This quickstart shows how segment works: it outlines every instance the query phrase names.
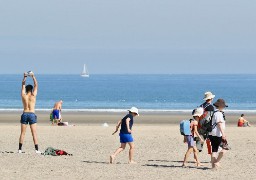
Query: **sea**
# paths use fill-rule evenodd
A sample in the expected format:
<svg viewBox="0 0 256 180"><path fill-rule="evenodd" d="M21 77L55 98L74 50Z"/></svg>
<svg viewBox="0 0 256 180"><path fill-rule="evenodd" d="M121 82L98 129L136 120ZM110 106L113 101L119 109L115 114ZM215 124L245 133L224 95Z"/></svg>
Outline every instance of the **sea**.
<svg viewBox="0 0 256 180"><path fill-rule="evenodd" d="M51 109L56 101L63 100L63 109L69 111L117 111L129 108L133 106L145 111L190 111L203 103L203 99L205 91L210 91L216 95L216 99L221 98L225 99L231 111L254 111L256 108L256 75L207 75L172 74L168 75L92 75L88 78L84 78L79 75L37 75L38 84L38 92L36 110L47 110ZM9 75L0 75L0 111L11 110L22 110L21 95L21 89L22 75ZM28 78L27 83L33 84L32 78Z"/></svg>

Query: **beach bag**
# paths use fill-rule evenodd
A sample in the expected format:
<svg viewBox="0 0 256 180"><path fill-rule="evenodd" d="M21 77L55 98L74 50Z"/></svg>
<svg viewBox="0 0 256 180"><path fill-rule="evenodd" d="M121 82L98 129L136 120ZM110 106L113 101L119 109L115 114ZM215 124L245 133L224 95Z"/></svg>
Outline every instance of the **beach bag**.
<svg viewBox="0 0 256 180"><path fill-rule="evenodd" d="M73 155L66 152L67 151L57 149L50 147L48 147L43 154L43 155L56 156L65 156L63 155L67 156L65 155L71 156Z"/></svg>
<svg viewBox="0 0 256 180"><path fill-rule="evenodd" d="M199 125L200 123L200 128L198 130L199 134L202 135L206 135L212 131L213 130L212 121L212 116L208 116L210 117L205 118L201 120L200 119Z"/></svg>
<svg viewBox="0 0 256 180"><path fill-rule="evenodd" d="M212 123L212 119L215 112L211 111L206 111L206 108L212 104L207 104L204 108L203 106L201 107L205 110L204 111L203 115L199 118L200 120L199 119L198 131L200 135L206 135L213 130Z"/></svg>
<svg viewBox="0 0 256 180"><path fill-rule="evenodd" d="M217 127L217 123L214 123L213 125L212 121L213 117L216 112L220 112L218 111L214 111L212 115L210 116L210 120L204 123L202 127L202 129L204 129L205 130L207 134L205 135L207 135L211 132L213 132L211 131ZM225 117L224 118L225 120Z"/></svg>
<svg viewBox="0 0 256 180"><path fill-rule="evenodd" d="M180 134L184 136L187 136L192 135L191 132L190 126L191 120L184 120L180 122Z"/></svg>
<svg viewBox="0 0 256 180"><path fill-rule="evenodd" d="M48 147L43 154L43 155L56 156L57 156L56 151L58 149L51 148L53 147Z"/></svg>

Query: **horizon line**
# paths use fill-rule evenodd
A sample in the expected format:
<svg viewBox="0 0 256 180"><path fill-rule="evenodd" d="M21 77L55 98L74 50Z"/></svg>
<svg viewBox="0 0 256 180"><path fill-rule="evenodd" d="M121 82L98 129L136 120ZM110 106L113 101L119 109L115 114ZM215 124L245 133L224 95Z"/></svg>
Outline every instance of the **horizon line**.
<svg viewBox="0 0 256 180"><path fill-rule="evenodd" d="M92 75L256 75L256 73L95 73L93 74L89 74ZM36 73L36 75L79 75L81 74L71 73ZM0 75L20 75L24 73L22 73L0 73Z"/></svg>

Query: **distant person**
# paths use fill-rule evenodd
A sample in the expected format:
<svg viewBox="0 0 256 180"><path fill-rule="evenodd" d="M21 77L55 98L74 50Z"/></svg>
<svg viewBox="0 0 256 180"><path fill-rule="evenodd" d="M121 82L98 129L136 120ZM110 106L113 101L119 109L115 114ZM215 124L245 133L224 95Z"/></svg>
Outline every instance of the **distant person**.
<svg viewBox="0 0 256 180"><path fill-rule="evenodd" d="M24 77L22 83L21 95L22 99L23 107L24 108L23 113L21 117L21 132L19 142L19 148L18 153L22 153L22 146L24 141L26 130L28 123L30 126L31 131L33 138L33 139L35 146L35 151L37 154L41 154L41 152L39 150L38 143L36 126L37 124L37 117L35 114L35 110L36 98L38 90L38 84L36 79L34 73L30 72L29 74L25 73L24 72ZM34 87L31 85L27 85L26 87L26 79L28 75L31 76L34 82Z"/></svg>
<svg viewBox="0 0 256 180"><path fill-rule="evenodd" d="M199 134L197 129L199 120L199 117L203 115L204 109L202 108L198 108L193 111L193 119L190 121L190 125L191 135L185 135L184 138L184 143L187 143L188 145L188 149L185 155L182 167L186 167L186 164L190 155L193 151L194 155L194 157L196 161L196 165L197 167L201 166L201 164L198 158L198 152L194 138L195 139L197 137L200 139L201 143L205 140L199 135Z"/></svg>
<svg viewBox="0 0 256 180"><path fill-rule="evenodd" d="M117 133L121 125L120 135L119 133L120 139L121 147L117 149L117 150L114 154L110 156L110 164L113 164L115 159L118 154L125 150L127 144L129 144L130 148L129 153L129 164L135 164L137 163L133 160L134 152L134 142L132 134L132 129L134 121L134 117L139 116L138 110L136 107L132 107L129 111L129 114L125 116L122 120L119 121L116 127L116 131L113 134L113 135Z"/></svg>
<svg viewBox="0 0 256 180"><path fill-rule="evenodd" d="M219 152L219 148L220 148L222 142L226 142L227 140L226 141L225 127L226 129L225 122L225 115L223 111L226 107L228 107L223 99L218 99L217 102L214 103L214 106L217 108L214 113L212 120L212 131L209 135L212 147L212 157L211 155L212 168L216 168L216 169L220 167L220 162L224 155L224 154L226 151L227 150L223 149Z"/></svg>
<svg viewBox="0 0 256 180"><path fill-rule="evenodd" d="M248 122L244 117L246 115L242 114L238 121L238 127L251 127L250 122L249 124L249 120Z"/></svg>
<svg viewBox="0 0 256 180"><path fill-rule="evenodd" d="M196 145L199 152L202 152L205 140L207 139L208 135L209 132L206 129L208 128L204 127L205 123L209 122L210 121L215 108L214 107L212 104L213 100L215 97L215 95L211 92L206 92L204 95L204 99L203 99L205 102L199 106L202 107L204 109L204 113L203 114L200 118L200 120L198 126L198 131L200 135L204 140L202 144L201 140L198 138L196 138Z"/></svg>
<svg viewBox="0 0 256 180"><path fill-rule="evenodd" d="M61 100L57 102L54 104L54 105L52 113L52 117L53 119L52 124L53 126L55 122L57 125L62 121L62 119L61 114L63 101Z"/></svg>

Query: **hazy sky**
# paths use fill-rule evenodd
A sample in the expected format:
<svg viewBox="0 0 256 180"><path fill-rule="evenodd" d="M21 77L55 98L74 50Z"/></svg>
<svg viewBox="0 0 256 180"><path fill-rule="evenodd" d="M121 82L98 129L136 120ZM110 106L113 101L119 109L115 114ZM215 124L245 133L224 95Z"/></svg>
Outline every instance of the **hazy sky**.
<svg viewBox="0 0 256 180"><path fill-rule="evenodd" d="M38 73L81 73L83 63L87 63L90 73L96 73L226 73L256 73L256 0L217 0L213 1L201 0L82 0L44 0L40 1L30 0L0 0L0 73L20 73L30 69Z"/></svg>

